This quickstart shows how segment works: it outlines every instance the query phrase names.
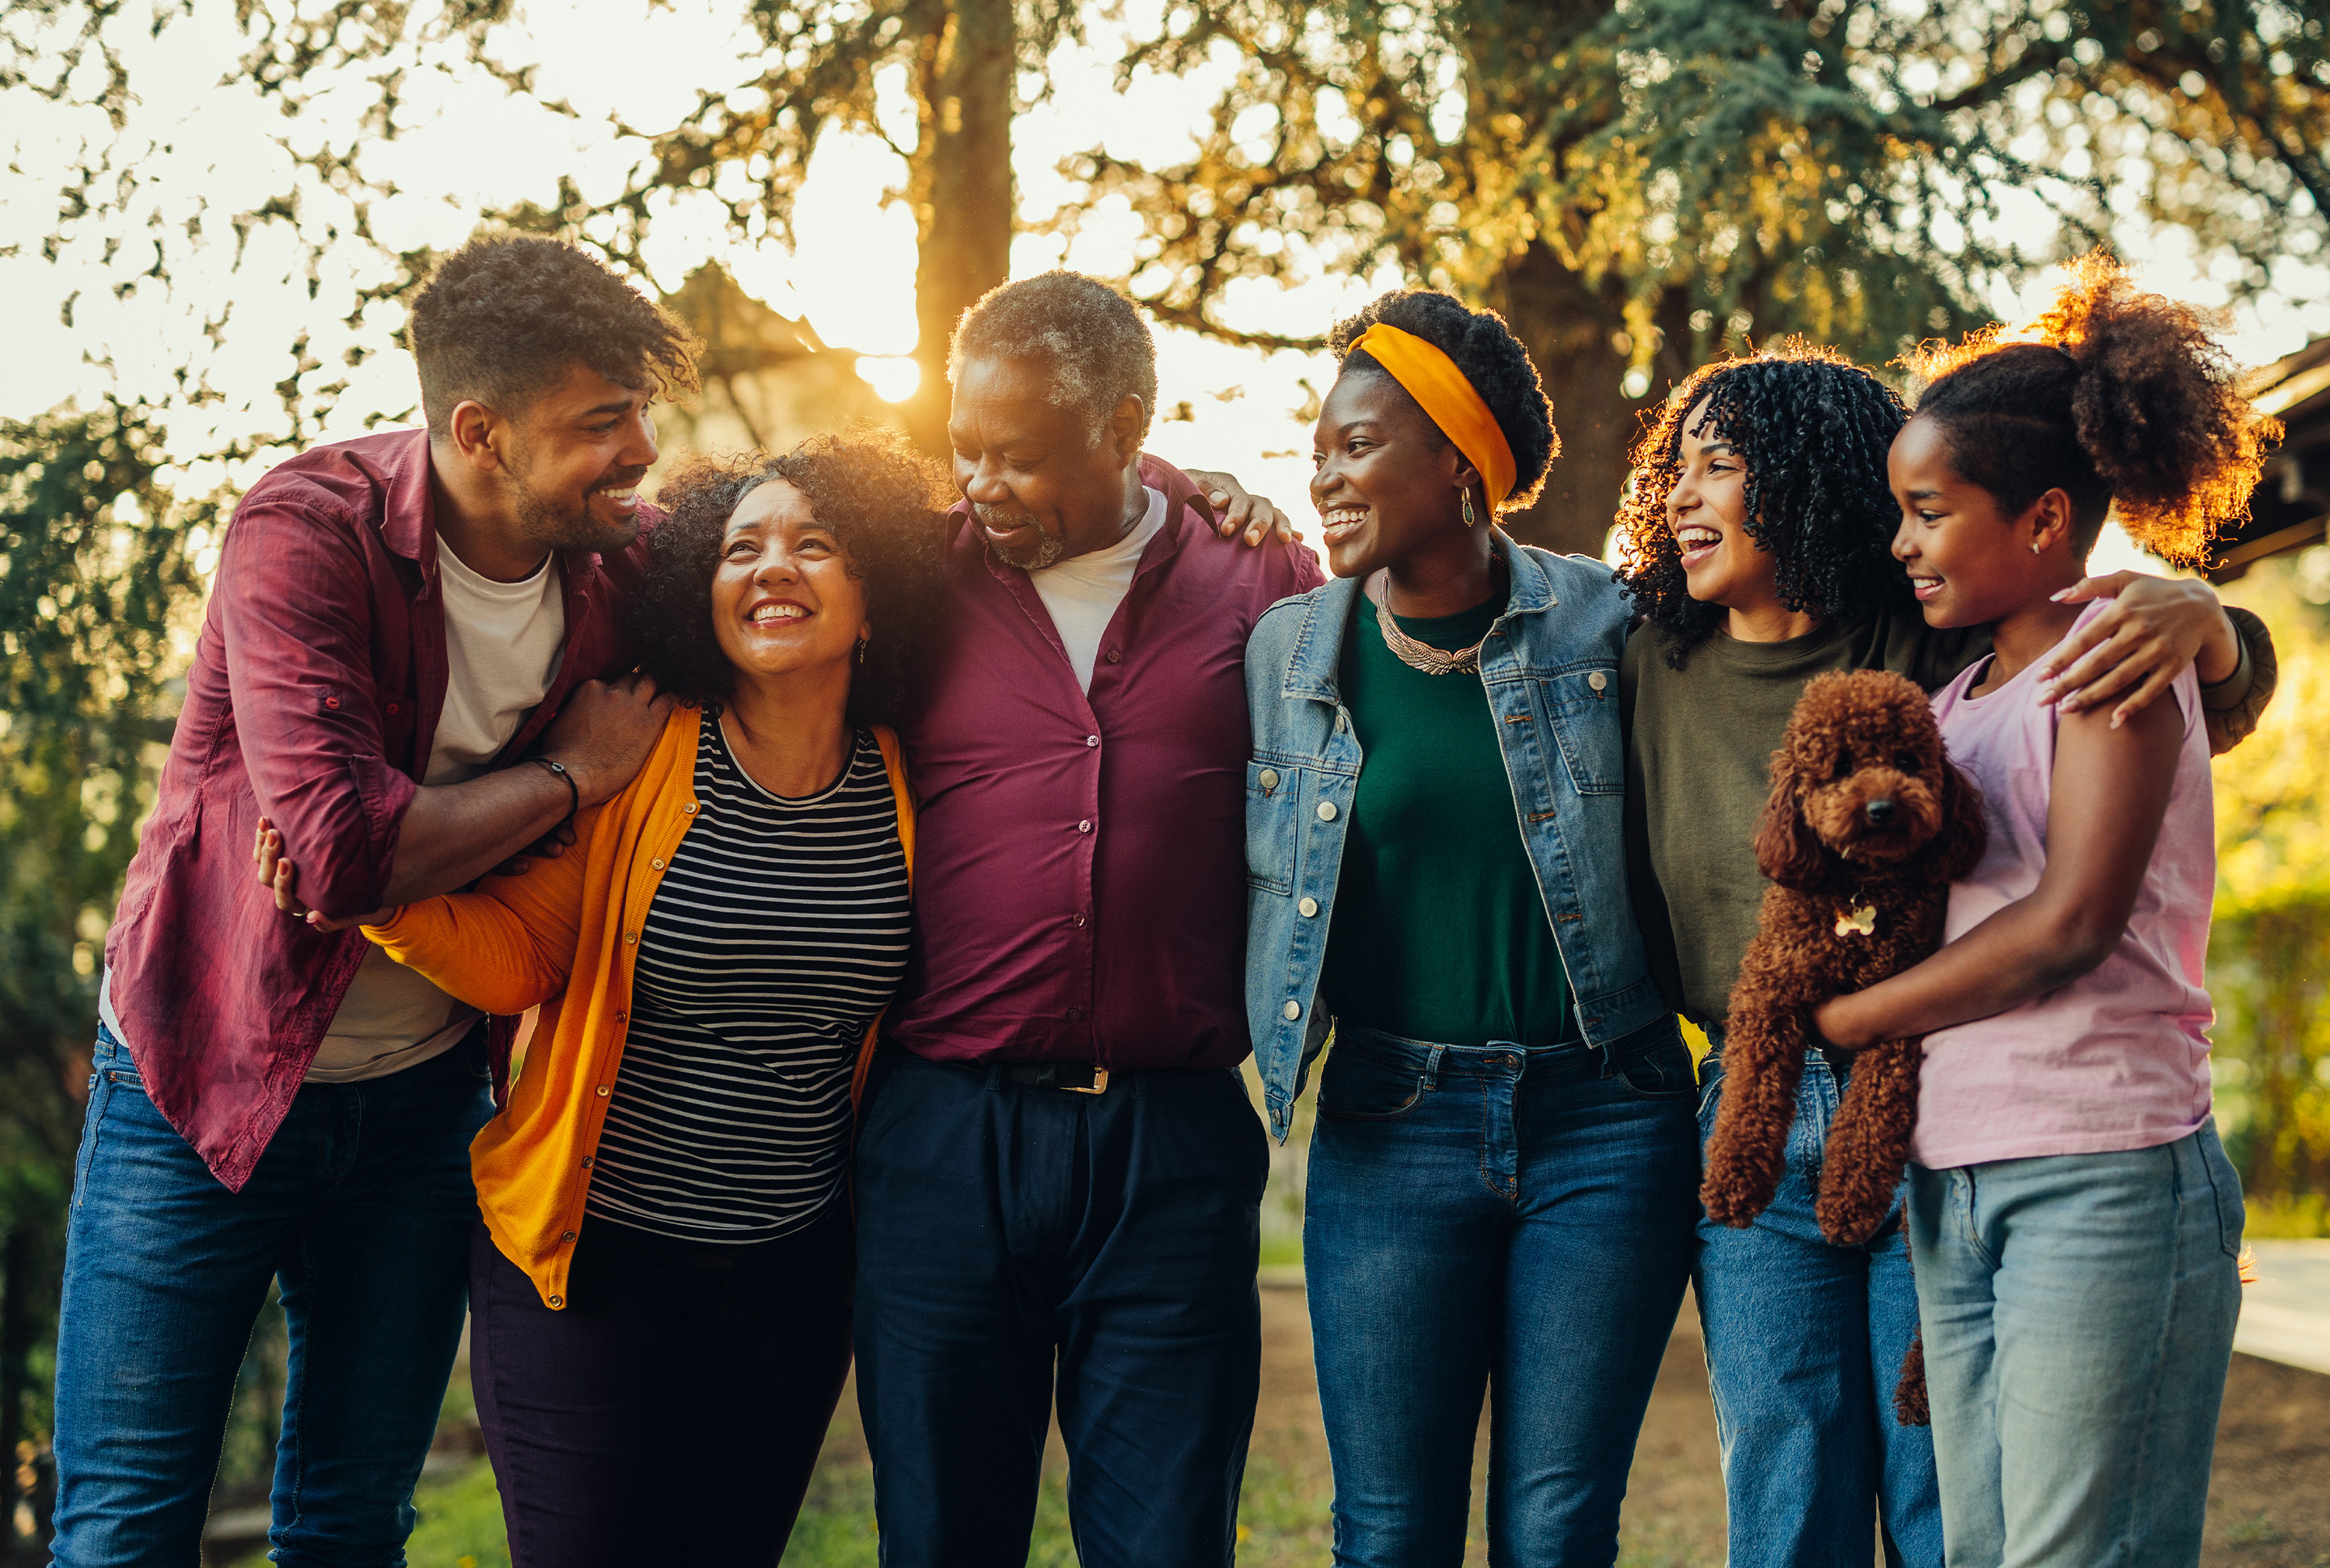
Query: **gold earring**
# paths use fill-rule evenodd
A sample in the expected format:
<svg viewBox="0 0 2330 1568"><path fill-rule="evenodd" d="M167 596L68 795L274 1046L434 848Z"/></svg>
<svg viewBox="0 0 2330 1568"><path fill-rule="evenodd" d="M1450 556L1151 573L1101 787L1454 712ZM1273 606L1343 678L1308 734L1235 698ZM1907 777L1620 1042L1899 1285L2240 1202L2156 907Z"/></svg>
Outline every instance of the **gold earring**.
<svg viewBox="0 0 2330 1568"><path fill-rule="evenodd" d="M1470 494L1469 486L1460 491L1463 502L1463 514L1464 525L1468 529L1476 526L1476 519Z"/></svg>
<svg viewBox="0 0 2330 1568"><path fill-rule="evenodd" d="M857 662L862 666L866 660L867 645L870 641L870 635L862 637L857 641L856 655Z"/></svg>

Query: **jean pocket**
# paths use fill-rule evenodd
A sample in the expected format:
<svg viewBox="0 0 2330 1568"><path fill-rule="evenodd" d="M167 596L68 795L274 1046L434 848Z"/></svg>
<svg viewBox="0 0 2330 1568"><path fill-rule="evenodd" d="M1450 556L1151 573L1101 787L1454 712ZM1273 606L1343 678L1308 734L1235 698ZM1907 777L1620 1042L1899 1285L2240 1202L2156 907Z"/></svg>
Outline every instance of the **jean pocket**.
<svg viewBox="0 0 2330 1568"><path fill-rule="evenodd" d="M2210 1186L2215 1207L2221 1245L2227 1257L2240 1257L2245 1231L2245 1207L2237 1171L2231 1165L2212 1125L2205 1123L2194 1137L2194 1151Z"/></svg>
<svg viewBox="0 0 2330 1568"><path fill-rule="evenodd" d="M1698 1095L1698 1088L1689 1048L1679 1040L1630 1056L1620 1067L1620 1078L1637 1098L1663 1101L1680 1100Z"/></svg>
<svg viewBox="0 0 2330 1568"><path fill-rule="evenodd" d="M1323 1120L1341 1122L1382 1122L1400 1119L1416 1109L1426 1091L1422 1072L1387 1062L1349 1049L1330 1050L1321 1077L1316 1114Z"/></svg>
<svg viewBox="0 0 2330 1568"><path fill-rule="evenodd" d="M77 1154L71 1207L77 1209L83 1203L86 1185L100 1139L105 1114L120 1075L118 1070L100 1065L90 1076L83 1133Z"/></svg>

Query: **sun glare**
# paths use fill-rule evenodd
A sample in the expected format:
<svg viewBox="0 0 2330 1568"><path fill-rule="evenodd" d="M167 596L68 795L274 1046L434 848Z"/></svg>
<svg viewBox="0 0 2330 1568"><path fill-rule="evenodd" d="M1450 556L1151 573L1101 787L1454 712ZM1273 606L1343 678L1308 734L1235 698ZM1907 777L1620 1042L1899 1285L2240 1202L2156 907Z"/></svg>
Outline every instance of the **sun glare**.
<svg viewBox="0 0 2330 1568"><path fill-rule="evenodd" d="M902 356L860 356L856 363L857 373L887 403L901 403L912 396L920 384L920 366L913 357Z"/></svg>

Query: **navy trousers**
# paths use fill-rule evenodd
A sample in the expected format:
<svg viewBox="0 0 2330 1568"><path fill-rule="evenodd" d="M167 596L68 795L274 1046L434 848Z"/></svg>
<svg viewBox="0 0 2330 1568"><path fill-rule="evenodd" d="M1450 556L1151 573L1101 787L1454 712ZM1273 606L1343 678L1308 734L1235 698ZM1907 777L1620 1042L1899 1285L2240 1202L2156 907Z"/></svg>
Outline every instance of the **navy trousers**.
<svg viewBox="0 0 2330 1568"><path fill-rule="evenodd" d="M857 1149L858 1272L855 1332L862 1415L874 1464L882 1561L886 1568L1021 1568L1028 1559L1041 1459L1053 1399L1069 1457L1068 1501L1075 1550L1084 1568L1189 1568L1232 1563L1237 1496L1259 1388L1258 1210L1267 1168L1264 1134L1238 1075L1223 1069L1117 1076L1102 1096L1031 1086L886 1050Z"/></svg>

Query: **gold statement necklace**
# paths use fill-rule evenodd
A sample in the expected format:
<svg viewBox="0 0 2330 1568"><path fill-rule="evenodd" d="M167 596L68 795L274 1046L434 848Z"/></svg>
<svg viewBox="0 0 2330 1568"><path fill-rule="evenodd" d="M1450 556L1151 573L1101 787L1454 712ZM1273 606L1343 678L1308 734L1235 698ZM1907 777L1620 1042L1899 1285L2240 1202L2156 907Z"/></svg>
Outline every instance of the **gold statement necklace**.
<svg viewBox="0 0 2330 1568"><path fill-rule="evenodd" d="M1433 676L1477 672L1486 633L1470 647L1452 652L1418 641L1398 628L1388 604L1389 573L1385 571L1374 596L1379 630L1387 647L1404 663L1421 672ZM1505 564L1501 554L1492 554L1492 573L1504 571Z"/></svg>

